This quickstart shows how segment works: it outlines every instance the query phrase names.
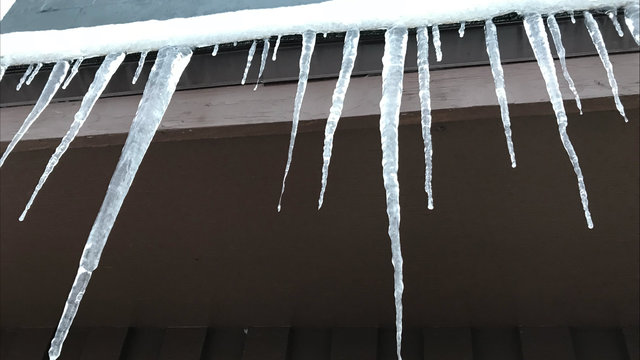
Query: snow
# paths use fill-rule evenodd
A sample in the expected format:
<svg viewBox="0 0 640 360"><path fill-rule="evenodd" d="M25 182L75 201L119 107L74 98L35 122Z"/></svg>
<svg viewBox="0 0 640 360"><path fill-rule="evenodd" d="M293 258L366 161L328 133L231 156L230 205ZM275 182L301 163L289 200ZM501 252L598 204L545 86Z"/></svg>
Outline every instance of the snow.
<svg viewBox="0 0 640 360"><path fill-rule="evenodd" d="M251 66L252 60L255 54L256 49L257 45L257 41L253 40L252 44L248 52L247 60L243 76L241 82L242 85L245 85L249 70Z"/></svg>
<svg viewBox="0 0 640 360"><path fill-rule="evenodd" d="M119 160L110 182L106 195L88 238L82 255L78 272L69 295L49 351L49 359L58 359L62 346L79 306L81 298L85 291L93 271L97 268L102 252L121 206L132 183L139 166L167 108L182 73L191 58L192 52L188 47L172 47L163 48L159 51L144 91L137 111L133 121Z"/></svg>
<svg viewBox="0 0 640 360"><path fill-rule="evenodd" d="M428 200L428 209L433 209L432 178L432 164L433 148L431 138L431 125L432 121L431 110L430 87L430 78L428 57L429 45L428 31L426 27L421 27L416 30L417 50L417 59L419 83L419 94L421 109L421 128L424 145L425 167L425 190Z"/></svg>
<svg viewBox="0 0 640 360"><path fill-rule="evenodd" d="M547 19L547 25L551 33L555 48L559 58L564 77L568 84L570 89L574 96L576 103L581 115L583 114L580 98L574 83L568 71L565 54L565 50L562 42L561 33L557 22L554 15L549 15Z"/></svg>

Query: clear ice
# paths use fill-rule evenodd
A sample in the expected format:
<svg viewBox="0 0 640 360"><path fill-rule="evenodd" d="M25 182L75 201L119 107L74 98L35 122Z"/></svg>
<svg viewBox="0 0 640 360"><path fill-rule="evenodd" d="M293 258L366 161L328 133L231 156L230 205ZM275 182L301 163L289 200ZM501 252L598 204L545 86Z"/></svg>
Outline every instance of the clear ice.
<svg viewBox="0 0 640 360"><path fill-rule="evenodd" d="M248 53L247 60L242 80L241 79L241 84L244 85L246 81L247 77L251 64L253 58L256 50L257 45L257 41L255 40L254 39Z"/></svg>
<svg viewBox="0 0 640 360"><path fill-rule="evenodd" d="M142 160L163 116L182 73L191 58L192 52L190 48L170 46L160 49L146 85L137 111L133 121L119 160L110 182L108 189L83 251L78 271L67 300L64 309L49 350L49 359L55 359L59 357L63 343L78 309L82 297L89 282L92 272L97 268L102 252L121 206Z"/></svg>
<svg viewBox="0 0 640 360"><path fill-rule="evenodd" d="M400 107L402 97L404 64L407 46L408 32L406 28L393 27L385 32L385 45L383 58L382 85L382 97L380 103L380 124L383 176L384 185L386 192L387 212L389 221L388 232L391 241L392 257L392 262L394 269L394 294L396 313L396 343L397 359L401 360L402 322L402 296L404 288L403 279L403 260L401 252L400 235L400 204L398 176L399 161L398 150L398 131Z"/></svg>
<svg viewBox="0 0 640 360"><path fill-rule="evenodd" d="M634 2L627 5L624 10L625 19L625 23L631 34L636 43L640 46L640 5L638 2Z"/></svg>
<svg viewBox="0 0 640 360"><path fill-rule="evenodd" d="M81 58L76 59L71 69L71 71L62 86L62 89L66 89L70 82L73 78L78 72L80 66L84 59L84 57L79 57Z"/></svg>
<svg viewBox="0 0 640 360"><path fill-rule="evenodd" d="M216 56L219 50L219 44L215 44L211 55L214 56Z"/></svg>
<svg viewBox="0 0 640 360"><path fill-rule="evenodd" d="M136 70L132 79L132 84L136 84L137 81L141 73L145 63L146 58L148 54L148 51L145 51L140 54L140 56Z"/></svg>
<svg viewBox="0 0 640 360"><path fill-rule="evenodd" d="M25 83L26 85L30 85L41 68L42 68L43 64L44 63L38 63L31 73L29 77L27 79Z"/></svg>
<svg viewBox="0 0 640 360"><path fill-rule="evenodd" d="M349 85L350 79L355 62L360 34L359 30L352 29L346 32L344 41L342 62L340 72L332 98L332 104L326 124L323 151L323 161L321 185L321 189L318 204L318 210L322 207L325 192L327 183L328 173L332 152L334 135L342 112L345 96Z"/></svg>
<svg viewBox="0 0 640 360"><path fill-rule="evenodd" d="M429 45L428 43L429 39L427 27L420 27L416 30L417 50L417 59L419 82L419 95L421 107L421 127L424 144L425 168L425 191L427 195L428 209L433 209L432 176L432 164L433 148L431 138L431 122L432 124L430 93L430 77L428 57Z"/></svg>
<svg viewBox="0 0 640 360"><path fill-rule="evenodd" d="M609 58L607 50L597 23L591 14L587 11L584 12L585 23L593 43L596 48L607 74L609 82L614 98L615 103L620 115L624 118L625 122L628 122L623 106L619 98L618 86L613 72L613 68Z"/></svg>
<svg viewBox="0 0 640 360"><path fill-rule="evenodd" d="M97 71L94 79L83 99L80 108L74 117L74 121L51 157L36 187L23 212L19 218L19 221L23 221L29 209L33 203L38 193L66 150L77 134L84 123L96 102L106 87L109 81L122 62L125 57L124 53L107 55L99 69Z"/></svg>
<svg viewBox="0 0 640 360"><path fill-rule="evenodd" d="M547 36L541 16L537 14L526 14L524 18L524 26L530 43L544 79L549 97L557 119L558 127L562 143L569 157L578 181L579 191L588 228L592 229L594 227L588 205L588 198L583 176L579 163L578 157L575 151L567 133L567 128L568 122L559 86L552 55L550 49Z"/></svg>
<svg viewBox="0 0 640 360"><path fill-rule="evenodd" d="M288 152L288 157L282 183L282 187L277 209L280 213L283 194L285 189L286 179L290 168L297 131L302 103L306 89L310 66L311 59L315 45L316 39L316 32L307 29L302 35L302 49L299 64L299 79L294 104L293 118L290 142Z"/></svg>
<svg viewBox="0 0 640 360"><path fill-rule="evenodd" d="M2 166L8 156L16 145L32 125L47 106L61 85L69 69L69 63L65 61L62 61L55 64L45 85L34 107L10 142L0 160L0 167Z"/></svg>
<svg viewBox="0 0 640 360"><path fill-rule="evenodd" d="M495 92L497 96L501 112L501 116L512 168L516 168L516 162L514 149L512 139L512 135L511 126L504 80L503 68L502 68L496 27L490 18L489 19L485 21L485 37L486 49L489 59L495 87Z"/></svg>
<svg viewBox="0 0 640 360"><path fill-rule="evenodd" d="M26 70L25 71L23 75L20 79L16 87L16 91L19 91L33 70L35 66L34 64L30 64Z"/></svg>
<svg viewBox="0 0 640 360"><path fill-rule="evenodd" d="M463 38L465 33L466 24L467 23L463 21L460 23L460 27L458 31L460 39L461 38Z"/></svg>
<svg viewBox="0 0 640 360"><path fill-rule="evenodd" d="M257 90L260 81L268 58L268 54L270 46L269 39L267 38L268 39L264 39L263 44L264 42L261 57L261 63L260 65L258 77L255 86L253 90Z"/></svg>
<svg viewBox="0 0 640 360"><path fill-rule="evenodd" d="M618 20L617 15L617 9L615 8L608 8L606 11L607 16L610 18L619 37L623 37L624 33Z"/></svg>
<svg viewBox="0 0 640 360"><path fill-rule="evenodd" d="M547 17L547 25L550 31L561 65L563 75L568 84L570 89L574 96L576 103L581 115L583 114L580 98L574 83L568 71L565 55L565 49L562 42L561 33L557 22L555 16L552 14Z"/></svg>
<svg viewBox="0 0 640 360"><path fill-rule="evenodd" d="M277 38L274 48L272 57L272 61L276 61L277 57L277 53L280 45L282 35L278 35Z"/></svg>
<svg viewBox="0 0 640 360"><path fill-rule="evenodd" d="M432 31L433 43L436 55L436 59L439 63L442 59L441 42L440 38L440 34L438 25L433 25L432 27Z"/></svg>

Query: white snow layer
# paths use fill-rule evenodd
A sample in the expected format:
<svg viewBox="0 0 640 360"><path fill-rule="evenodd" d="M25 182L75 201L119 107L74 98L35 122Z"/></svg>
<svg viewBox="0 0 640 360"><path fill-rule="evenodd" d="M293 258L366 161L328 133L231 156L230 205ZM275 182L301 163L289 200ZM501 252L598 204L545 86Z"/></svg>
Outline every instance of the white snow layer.
<svg viewBox="0 0 640 360"><path fill-rule="evenodd" d="M513 12L526 13L531 12L548 14L563 11L614 7L618 8L637 3L631 0L461 0L452 2L432 1L398 0L392 2L384 0L332 0L319 3L277 8L245 10L186 18L177 18L159 21L155 20L72 29L8 33L0 35L2 46L0 63L4 66L85 58L123 52L129 53L153 50L169 45L196 47L247 40L262 39L275 35L294 35L309 30L319 33L326 32L344 32L350 29L369 30L401 26L411 28L427 25L482 20Z"/></svg>

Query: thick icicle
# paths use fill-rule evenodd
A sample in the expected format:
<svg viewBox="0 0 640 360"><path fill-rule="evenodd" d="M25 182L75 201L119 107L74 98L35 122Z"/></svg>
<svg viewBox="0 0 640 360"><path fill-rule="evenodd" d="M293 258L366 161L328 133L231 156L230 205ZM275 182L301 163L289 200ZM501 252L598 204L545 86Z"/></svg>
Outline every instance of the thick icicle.
<svg viewBox="0 0 640 360"><path fill-rule="evenodd" d="M282 35L278 35L276 41L274 48L272 57L272 61L276 61L277 57L277 53L280 45Z"/></svg>
<svg viewBox="0 0 640 360"><path fill-rule="evenodd" d="M617 109L626 122L628 122L623 106L619 98L619 93L617 83L614 74L612 65L610 61L606 47L597 23L591 14L587 11L584 12L585 23L593 43L596 48L607 74L610 86L611 87Z"/></svg>
<svg viewBox="0 0 640 360"><path fill-rule="evenodd" d="M384 185L386 192L387 212L389 220L388 233L391 241L392 255L392 262L394 269L394 293L396 312L396 339L397 359L401 360L402 320L402 296L404 287L403 280L403 263L400 240L400 204L398 176L399 159L398 152L398 131L400 107L403 88L403 76L408 34L407 28L395 28L388 29L385 35L385 46L383 58L382 85L382 97L380 103L380 127L382 151L382 161Z"/></svg>
<svg viewBox="0 0 640 360"><path fill-rule="evenodd" d="M270 46L269 39L267 38L268 39L264 39L263 44L264 42L261 57L261 63L260 65L258 77L255 86L253 90L257 90L258 86L259 83L263 73L268 58L268 54Z"/></svg>
<svg viewBox="0 0 640 360"><path fill-rule="evenodd" d="M33 70L30 75L27 79L25 83L26 85L30 85L41 68L42 68L43 64L44 63L38 63Z"/></svg>
<svg viewBox="0 0 640 360"><path fill-rule="evenodd" d="M69 69L69 63L65 61L62 61L55 64L45 85L34 107L10 142L0 160L0 167L2 166L8 156L16 145L36 120L49 103L61 85Z"/></svg>
<svg viewBox="0 0 640 360"><path fill-rule="evenodd" d="M125 57L124 53L107 55L97 72L93 81L84 97L79 110L74 117L74 121L51 157L36 187L23 212L19 218L20 221L23 221L29 209L33 203L39 191L42 187L50 174L77 134L84 123L96 102L106 87L109 81L122 62Z"/></svg>
<svg viewBox="0 0 640 360"><path fill-rule="evenodd" d="M565 53L565 49L562 42L561 33L557 22L554 15L552 14L547 17L547 24L552 36L553 41L562 67L563 75L569 86L574 96L576 103L581 115L583 114L581 103L577 90L573 81L568 71L566 62Z"/></svg>
<svg viewBox="0 0 640 360"><path fill-rule="evenodd" d="M429 41L428 31L426 27L421 27L417 29L416 37L417 41L417 60L419 80L419 95L421 107L421 123L422 135L424 143L425 169L425 191L428 199L428 209L433 209L432 176L432 162L433 150L431 138L431 122L432 124L430 93L430 76L428 59Z"/></svg>
<svg viewBox="0 0 640 360"><path fill-rule="evenodd" d="M573 24L577 23L576 22L574 11L569 11L570 19L570 20L572 23Z"/></svg>
<svg viewBox="0 0 640 360"><path fill-rule="evenodd" d="M148 51L145 51L140 54L140 56L136 70L132 79L132 84L136 84L137 81L140 75L145 63L146 57L148 55Z"/></svg>
<svg viewBox="0 0 640 360"><path fill-rule="evenodd" d="M539 14L526 14L524 20L525 30L544 79L549 97L556 115L561 140L573 166L578 181L579 191L588 228L593 229L593 224L588 205L588 198L583 176L579 163L578 157L575 151L567 133L568 122L559 86L554 64L542 18Z"/></svg>
<svg viewBox="0 0 640 360"><path fill-rule="evenodd" d="M241 84L244 85L246 81L247 77L251 64L253 58L256 50L257 45L257 41L253 40L252 44L249 50L247 58L247 62L245 68L242 80L241 79Z"/></svg>
<svg viewBox="0 0 640 360"><path fill-rule="evenodd" d="M277 209L280 213L283 194L285 189L286 179L290 168L297 131L302 103L306 89L310 66L311 59L315 45L316 39L316 32L307 29L302 35L302 49L299 64L299 79L294 104L293 118L290 142L288 152L288 157L282 183L282 187Z"/></svg>
<svg viewBox="0 0 640 360"><path fill-rule="evenodd" d="M466 24L463 20L460 24L460 27L458 31L459 33L459 37L462 38L463 38L465 33Z"/></svg>
<svg viewBox="0 0 640 360"><path fill-rule="evenodd" d="M627 5L624 10L625 19L625 23L631 34L636 43L640 46L640 4L636 2Z"/></svg>
<svg viewBox="0 0 640 360"><path fill-rule="evenodd" d="M214 56L216 56L219 50L219 44L215 44L211 55Z"/></svg>
<svg viewBox="0 0 640 360"><path fill-rule="evenodd" d="M178 81L192 54L191 50L186 47L166 47L159 50L156 61L152 69L120 157L101 207L88 238L82 255L78 272L71 289L49 351L49 359L58 359L62 346L76 313L93 271L97 268L101 254L118 213L139 166L154 135L175 90Z"/></svg>
<svg viewBox="0 0 640 360"><path fill-rule="evenodd" d="M615 29L616 30L619 37L623 37L624 33L618 20L617 15L617 9L615 8L608 8L606 12L607 16L609 17L613 24Z"/></svg>
<svg viewBox="0 0 640 360"><path fill-rule="evenodd" d="M25 71L23 75L20 79L16 87L16 91L19 91L33 70L35 66L34 64L30 64L26 70Z"/></svg>
<svg viewBox="0 0 640 360"><path fill-rule="evenodd" d="M71 69L71 71L62 86L62 89L66 89L70 82L73 78L78 72L81 64L84 59L84 57L79 57L81 58L76 59Z"/></svg>
<svg viewBox="0 0 640 360"><path fill-rule="evenodd" d="M318 202L318 210L322 207L324 195L326 188L329 167L331 158L334 136L342 111L345 97L357 54L357 50L360 34L359 30L352 29L346 32L343 49L343 55L340 73L332 98L332 105L330 109L325 129L325 134L323 150L323 163L321 185L321 190Z"/></svg>
<svg viewBox="0 0 640 360"><path fill-rule="evenodd" d="M440 38L440 34L438 25L433 25L432 27L432 31L433 43L436 55L436 59L439 63L442 59L441 42Z"/></svg>
<svg viewBox="0 0 640 360"><path fill-rule="evenodd" d="M496 25L489 19L485 21L485 34L486 50L488 54L495 86L495 90L500 107L502 121L512 168L516 168L516 162L514 149L512 139L512 135L511 126L508 108L508 103L505 89L503 68L502 68L498 42Z"/></svg>

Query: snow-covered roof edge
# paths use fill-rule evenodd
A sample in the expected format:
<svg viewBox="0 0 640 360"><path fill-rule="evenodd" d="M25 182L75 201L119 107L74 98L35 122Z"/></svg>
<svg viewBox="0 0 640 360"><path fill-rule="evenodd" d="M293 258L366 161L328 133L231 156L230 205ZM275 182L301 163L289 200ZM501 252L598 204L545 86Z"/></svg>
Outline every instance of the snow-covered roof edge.
<svg viewBox="0 0 640 360"><path fill-rule="evenodd" d="M185 18L177 18L159 21L155 20L59 30L8 33L0 35L1 50L0 63L4 67L14 65L67 60L82 57L104 56L110 53L123 52L132 53L158 49L168 45L180 45L194 47L210 46L216 44L265 38L276 35L294 35L309 30L320 32L340 32L352 29L369 30L382 29L398 26L411 28L426 25L452 23L467 21L483 20L514 12L521 13L533 12L547 14L565 11L587 10L608 7L621 7L638 1L622 0L466 0L429 2L410 0L332 0L321 3L265 9L254 9Z"/></svg>

